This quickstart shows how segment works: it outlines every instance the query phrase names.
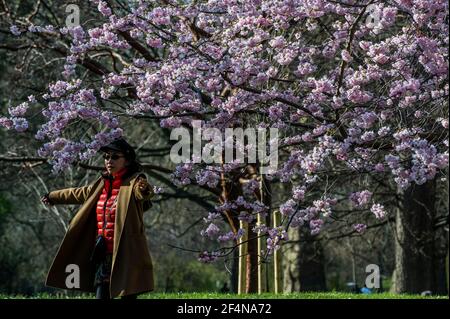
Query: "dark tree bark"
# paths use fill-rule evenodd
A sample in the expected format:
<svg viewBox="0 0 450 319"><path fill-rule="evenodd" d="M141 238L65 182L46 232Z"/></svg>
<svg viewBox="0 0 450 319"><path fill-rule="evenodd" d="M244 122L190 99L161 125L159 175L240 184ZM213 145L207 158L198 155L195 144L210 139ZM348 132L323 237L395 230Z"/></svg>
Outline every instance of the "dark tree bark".
<svg viewBox="0 0 450 319"><path fill-rule="evenodd" d="M439 293L446 293L445 280L445 253L442 257L438 246L439 242L434 225L436 214L435 204L436 198L436 181L429 181L422 185L412 184L403 194L403 199L401 207L397 210L396 219L395 269L393 276L393 284L391 291L397 293L419 293L429 290L434 294Z"/></svg>
<svg viewBox="0 0 450 319"><path fill-rule="evenodd" d="M258 293L258 249L257 234L252 231L252 229L256 223L252 221L248 227L249 238L248 245L248 253L246 257L246 284L245 293Z"/></svg>
<svg viewBox="0 0 450 319"><path fill-rule="evenodd" d="M289 234L290 239L294 241L301 238L302 240L286 248L283 253L284 257L284 281L283 286L285 292L314 291L326 291L326 281L323 250L320 241L309 241L310 235L300 229L292 229Z"/></svg>

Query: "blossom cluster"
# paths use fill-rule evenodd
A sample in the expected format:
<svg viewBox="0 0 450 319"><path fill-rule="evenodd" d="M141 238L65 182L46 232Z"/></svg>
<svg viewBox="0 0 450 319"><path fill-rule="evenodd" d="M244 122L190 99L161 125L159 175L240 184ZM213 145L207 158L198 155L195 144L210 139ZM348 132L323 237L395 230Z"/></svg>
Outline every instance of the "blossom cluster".
<svg viewBox="0 0 450 319"><path fill-rule="evenodd" d="M335 194L319 195L309 191L337 168L358 174L371 174L382 179L392 177L399 187L406 189L411 183L422 184L435 178L448 166L448 112L445 108L448 91L448 4L446 0L418 1L374 2L366 16L361 6L339 1L295 1L289 0L229 1L213 0L181 4L135 2L129 10L121 10L102 0L94 0L90 2L99 12L99 23L90 29L80 26L60 28L21 23L12 24L9 29L14 39L46 33L70 42L61 79L49 85L42 114L46 119L34 136L44 144L38 154L50 159L56 172L61 172L77 160L86 160L94 156L100 147L123 134L118 115L133 117L143 115L153 117L164 130L190 125L192 120L201 118L207 127L220 129L250 125L267 128L276 127L281 131L283 156L279 169L267 175L267 179L293 184L292 193L279 204L279 211L290 227L306 226L315 234L319 234L337 201ZM206 167L190 162L178 164L171 176L174 184L184 186L192 183L217 190L221 177L242 177L245 166L236 161ZM256 214L267 214L270 208L257 200L260 181L252 178L242 186L242 196L228 199L216 208L217 212L232 211L240 221L253 222ZM30 103L37 103L33 99L8 109L8 116L0 117L0 126L22 132L29 126L26 116ZM357 208L369 207L377 219L387 215L383 206L372 202L373 188L350 190L350 202ZM89 139L78 140L69 128L75 123L100 125L101 130ZM209 218L209 224L202 234L209 238L227 240L237 235L221 232L217 222ZM76 70L87 65L98 72L94 81L79 80ZM267 229L271 250L278 248L284 235ZM211 261L219 255L205 252L202 259ZM354 229L361 234L365 229L365 224L355 224ZM108 51L110 56L97 53Z"/></svg>

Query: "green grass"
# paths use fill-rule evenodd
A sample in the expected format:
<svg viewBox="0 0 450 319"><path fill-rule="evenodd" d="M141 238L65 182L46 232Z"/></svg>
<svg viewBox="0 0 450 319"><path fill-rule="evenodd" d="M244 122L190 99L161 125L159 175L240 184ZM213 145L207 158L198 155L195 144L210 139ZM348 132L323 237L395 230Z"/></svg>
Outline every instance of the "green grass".
<svg viewBox="0 0 450 319"><path fill-rule="evenodd" d="M139 299L445 299L449 300L448 296L425 296L406 294L392 294L388 293L372 294L357 294L342 292L303 292L301 293L295 293L275 294L271 293L257 294L247 294L243 295L216 293L150 293L139 296ZM67 296L63 294L52 295L43 293L30 297L19 295L10 295L0 294L0 299L93 299L94 295L85 294L74 296Z"/></svg>
<svg viewBox="0 0 450 319"><path fill-rule="evenodd" d="M271 293L257 294L247 294L243 295L231 294L209 293L190 293L188 294L184 293L150 294L144 295L140 298L149 299L235 299L233 298L240 299L448 299L448 296L436 296L424 297L419 295L395 294L386 293L366 295L341 292L304 292L300 293L289 293L275 294Z"/></svg>

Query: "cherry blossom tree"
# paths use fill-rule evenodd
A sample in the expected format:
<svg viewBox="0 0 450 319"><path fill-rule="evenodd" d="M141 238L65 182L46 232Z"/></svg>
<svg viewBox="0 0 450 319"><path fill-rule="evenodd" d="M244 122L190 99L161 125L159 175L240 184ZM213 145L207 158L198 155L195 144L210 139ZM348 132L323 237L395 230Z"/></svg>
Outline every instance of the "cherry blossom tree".
<svg viewBox="0 0 450 319"><path fill-rule="evenodd" d="M222 154L222 163L199 163L192 157L189 162L178 164L172 175L173 182L181 188L192 183L217 194L218 202L214 210L206 212L202 236L218 242L218 250L200 252L199 259L207 263L228 255L244 232L239 226L239 220L249 223L249 245L258 235L267 237L266 255L272 253L286 240L288 227L308 227L312 234L318 234L338 203L345 202L371 213L375 219L383 219L390 213L379 197L374 196L374 184L361 184L344 196L336 192L336 187L323 187L327 177L337 172L369 177L376 184L392 178L401 190L413 184L421 185L441 175L448 163L448 1L402 0L381 1L369 0L270 0L153 1L93 1L89 4L99 10L99 20L76 26L53 25L39 26L28 20L11 18L9 29L11 37L60 44L53 48L66 58L60 80L48 84L48 90L12 107L0 119L0 125L24 135L29 129L27 118L31 113L40 112L46 120L33 134L42 144L37 155L50 159L55 173L62 172L75 162L85 161L95 155L100 147L122 135L121 118L158 121L161 128L172 129L183 127L193 130L192 121L201 121L202 127L218 129L222 133L228 128L278 128L279 167L269 174L260 174L264 163L247 161L252 145L245 146L245 163L227 162ZM278 181L292 188L291 196L278 205L271 204L269 184ZM263 219L274 210L279 210L283 222L277 227L256 220L258 213ZM365 220L352 225L354 232L363 233L367 226ZM72 130L74 124L83 127L87 122L98 130ZM254 245L248 252L255 258L259 253ZM94 77L82 77L84 70L88 70Z"/></svg>

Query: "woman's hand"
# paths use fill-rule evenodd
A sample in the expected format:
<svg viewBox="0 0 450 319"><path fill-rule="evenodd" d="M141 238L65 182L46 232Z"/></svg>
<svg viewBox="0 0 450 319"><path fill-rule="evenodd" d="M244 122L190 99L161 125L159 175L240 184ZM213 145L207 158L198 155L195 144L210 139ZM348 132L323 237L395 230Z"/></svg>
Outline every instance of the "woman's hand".
<svg viewBox="0 0 450 319"><path fill-rule="evenodd" d="M138 182L138 188L140 192L144 194L148 194L150 191L150 186L148 182L144 179L140 178Z"/></svg>
<svg viewBox="0 0 450 319"><path fill-rule="evenodd" d="M53 205L52 204L48 196L48 194L45 194L45 195L41 197L41 201L44 205L49 206Z"/></svg>

